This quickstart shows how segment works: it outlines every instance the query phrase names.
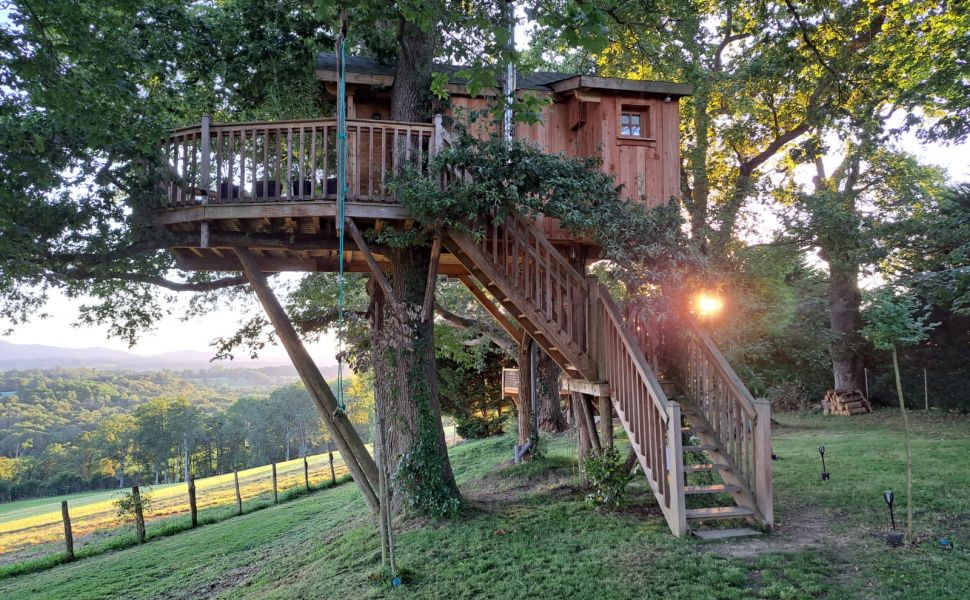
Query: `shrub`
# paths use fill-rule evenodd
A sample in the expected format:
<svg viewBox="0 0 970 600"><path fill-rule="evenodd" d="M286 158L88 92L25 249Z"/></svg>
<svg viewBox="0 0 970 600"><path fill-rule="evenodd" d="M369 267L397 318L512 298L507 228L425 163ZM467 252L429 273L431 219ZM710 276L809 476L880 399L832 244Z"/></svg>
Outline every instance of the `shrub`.
<svg viewBox="0 0 970 600"><path fill-rule="evenodd" d="M456 415L456 430L459 436L465 439L480 439L503 434L503 425L508 415L483 417L479 414L466 414L464 415Z"/></svg>
<svg viewBox="0 0 970 600"><path fill-rule="evenodd" d="M600 457L592 456L584 460L584 467L587 479L591 489L587 494L586 499L587 503L598 506L611 507L615 508L620 506L625 499L628 485L634 476L626 470L625 461L616 448L612 447L605 450Z"/></svg>

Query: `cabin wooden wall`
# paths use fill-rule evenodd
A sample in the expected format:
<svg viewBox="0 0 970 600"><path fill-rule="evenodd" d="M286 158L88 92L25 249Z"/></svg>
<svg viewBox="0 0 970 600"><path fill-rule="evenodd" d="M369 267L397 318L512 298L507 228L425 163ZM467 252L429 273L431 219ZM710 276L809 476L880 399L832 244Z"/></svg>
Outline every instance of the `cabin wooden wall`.
<svg viewBox="0 0 970 600"><path fill-rule="evenodd" d="M625 198L651 206L657 206L680 196L679 105L676 100L668 101L659 96L647 97L637 94L596 90L561 96L544 108L542 122L532 125L519 123L516 127L516 137L534 142L546 152L555 153L561 152L574 156L595 156L601 158L603 171L613 175ZM493 126L488 114L489 103L486 98L454 95L449 99L452 106L451 116L460 118L476 111L483 113L476 122L469 124L469 133L482 140L492 133ZM619 136L619 108L626 105L645 107L649 110L650 139L630 139ZM390 116L389 103L375 97L350 104L348 112L351 118L369 119L379 113L384 120ZM560 229L556 220L548 219L541 222L546 234L552 240L571 240L570 236ZM366 178L369 165L361 165L362 175ZM369 140L352 140L351 143L359 143L369 146Z"/></svg>
<svg viewBox="0 0 970 600"><path fill-rule="evenodd" d="M680 197L679 116L678 102L666 102L661 98L651 98L645 99L627 96L602 95L599 101L587 103L587 120L577 131L577 153L584 156L599 156L602 160L604 170L613 175L618 184L623 184L623 195L632 200L655 206ZM628 103L649 108L649 124L652 139L628 139L619 137L619 107Z"/></svg>

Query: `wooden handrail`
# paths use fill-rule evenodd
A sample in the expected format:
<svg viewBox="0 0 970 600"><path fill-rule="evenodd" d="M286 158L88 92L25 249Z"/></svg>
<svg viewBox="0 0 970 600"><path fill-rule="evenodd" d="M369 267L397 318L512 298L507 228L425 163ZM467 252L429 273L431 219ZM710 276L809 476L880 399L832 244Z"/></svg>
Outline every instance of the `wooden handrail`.
<svg viewBox="0 0 970 600"><path fill-rule="evenodd" d="M666 423L666 408L668 401L660 384L645 358L636 341L621 317L620 310L612 298L608 289L602 284L597 284L600 289L600 298L605 310L613 326L618 333L629 356L636 368L639 375L648 386L650 390L650 395L658 410L662 411Z"/></svg>
<svg viewBox="0 0 970 600"><path fill-rule="evenodd" d="M234 128L247 127L247 128L267 126L272 127L280 126L281 127L298 125L327 124L336 124L337 118L321 118L317 119L296 119L269 121L254 121L223 123L213 123L209 126L213 128L223 127ZM367 125L385 125L391 127L396 126L402 128L434 130L433 123L416 123L375 119L347 119L348 125L359 123ZM200 130L200 125L192 125L172 129L170 134L166 138L174 137L176 135Z"/></svg>
<svg viewBox="0 0 970 600"><path fill-rule="evenodd" d="M741 407L749 417L756 418L755 400L749 391L708 334L691 322L689 331L697 337L705 354L721 376L730 386L732 393Z"/></svg>

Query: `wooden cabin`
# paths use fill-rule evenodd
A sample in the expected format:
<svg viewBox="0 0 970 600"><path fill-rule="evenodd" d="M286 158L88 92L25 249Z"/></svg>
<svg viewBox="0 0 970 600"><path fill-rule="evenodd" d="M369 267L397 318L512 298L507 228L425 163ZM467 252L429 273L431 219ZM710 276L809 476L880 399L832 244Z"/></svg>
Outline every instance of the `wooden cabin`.
<svg viewBox="0 0 970 600"><path fill-rule="evenodd" d="M553 222L514 212L501 224L481 215L482 236L451 230L436 233L429 267L461 281L513 339L536 343L563 368L562 386L571 394L574 416L588 439L613 443L612 418L602 418L598 434L591 409L595 402L601 415L616 414L671 530L679 536L696 530L696 522L742 518L769 530L773 523L769 405L753 398L708 336L690 322L666 324L680 328L676 336L665 335L651 316L623 315L605 287L585 272L588 260L596 256L596 241L572 239ZM376 466L357 436L341 419L331 392L301 343L265 278L266 271L367 271L388 297L395 295L383 273L388 261L380 246L366 241L360 230L412 226L413 218L388 190L388 179L403 164L426 172L430 157L451 144L450 124L469 111L486 109L489 98L470 97L456 67L439 67L449 74L449 100L428 123L389 121L394 68L369 59L348 59L347 196L342 220L337 207L337 121L331 118L285 121L214 124L205 116L200 124L176 130L161 145L172 173L160 183L165 195L154 213L156 223L170 232L177 265L188 270L243 271L333 432L345 432L340 452L360 455L348 464L373 508ZM554 152L602 158L602 169L613 175L628 200L653 206L680 196L678 100L691 92L685 85L545 72L521 76L517 91L551 98L541 123L517 126L513 134ZM333 55L321 55L316 73L332 94L338 77ZM722 483L692 484L687 478L692 473L709 473ZM710 498L706 506L688 508L686 496ZM435 296L427 295L420 314L429 319ZM703 463L687 464L685 455L707 454ZM338 242L338 230L347 231L346 246Z"/></svg>
<svg viewBox="0 0 970 600"><path fill-rule="evenodd" d="M537 143L545 152L599 158L605 171L623 186L622 195L632 201L654 206L680 197L680 162L679 99L692 93L691 86L671 82L622 79L551 72L538 72L517 76L517 92L553 100L543 111L542 122L535 124L515 124L514 137ZM349 57L345 69L349 119L389 120L391 114L390 103L395 67L370 58ZM497 90L488 90L478 96L471 96L457 66L439 64L438 69L449 74L448 99L437 108L447 121L462 118L474 112L487 112ZM316 77L325 83L328 94L335 98L338 76L336 55L322 53L317 60ZM543 226L546 236L555 242L571 239L553 221ZM478 127L468 127L473 134L484 137L490 134L491 119L481 119ZM368 140L362 139L360 151L365 154L369 151Z"/></svg>

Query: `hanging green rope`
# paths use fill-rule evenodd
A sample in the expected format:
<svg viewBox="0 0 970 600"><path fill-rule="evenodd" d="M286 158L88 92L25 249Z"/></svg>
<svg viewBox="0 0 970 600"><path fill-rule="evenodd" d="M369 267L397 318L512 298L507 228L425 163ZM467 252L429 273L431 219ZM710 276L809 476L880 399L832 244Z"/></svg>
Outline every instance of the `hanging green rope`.
<svg viewBox="0 0 970 600"><path fill-rule="evenodd" d="M338 62L337 121L337 213L336 224L339 240L338 303L338 349L337 408L340 413L345 412L346 406L344 399L343 370L344 334L344 260L345 238L345 209L347 186L347 144L345 54L346 21L342 20L340 33L338 37Z"/></svg>

